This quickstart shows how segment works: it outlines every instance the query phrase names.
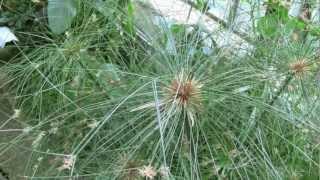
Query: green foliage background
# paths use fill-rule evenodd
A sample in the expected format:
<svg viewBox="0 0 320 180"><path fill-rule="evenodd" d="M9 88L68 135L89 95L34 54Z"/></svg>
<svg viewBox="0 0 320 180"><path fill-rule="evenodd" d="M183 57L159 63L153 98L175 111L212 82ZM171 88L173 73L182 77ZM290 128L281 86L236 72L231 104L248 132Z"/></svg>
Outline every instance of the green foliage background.
<svg viewBox="0 0 320 180"><path fill-rule="evenodd" d="M314 179L319 178L319 52L315 42L319 44L318 27L288 17L288 12L277 3L273 4L274 13L262 18L257 25L257 35L251 40L255 48L253 52L241 57L228 52L222 48L215 48L212 54L204 53L205 40L201 26L193 26L164 23L159 26L153 24L153 11L144 8L145 4L125 0L78 0L70 4L71 1L54 1L35 3L16 0L4 2L5 11L1 13L1 22L11 27L21 39L20 43L10 45L18 51L17 55L3 62L0 70L6 73L8 80L4 85L14 98L14 108L21 111L19 117L12 118L22 126L22 131L12 140L1 142L0 149L0 157L14 148L28 151L27 161L20 164L24 170L11 178L44 179L78 178L91 179L145 179L141 174L142 167L150 165L155 168L157 172L156 179ZM167 96L165 88L171 85L180 74L194 78L202 84L200 110L184 108L174 103L161 106L155 102L162 103ZM303 60L308 63L308 68L300 77L292 71L292 64ZM74 157L72 167L60 170L63 164L70 156ZM76 14L63 18L53 18L59 14L68 14L70 9L76 9ZM48 18L44 16L38 21L37 10L48 12ZM161 174L161 167L166 167L170 170L167 176ZM294 33L302 34L298 40L291 37ZM195 125L191 125L190 112L194 115ZM53 11L56 7L60 11ZM31 23L35 26L26 26Z"/></svg>

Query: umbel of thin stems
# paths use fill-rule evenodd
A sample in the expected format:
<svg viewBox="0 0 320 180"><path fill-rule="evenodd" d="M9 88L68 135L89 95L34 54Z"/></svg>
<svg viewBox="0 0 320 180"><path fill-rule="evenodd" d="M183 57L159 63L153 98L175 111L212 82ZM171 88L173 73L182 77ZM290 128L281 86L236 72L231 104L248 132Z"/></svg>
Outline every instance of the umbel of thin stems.
<svg viewBox="0 0 320 180"><path fill-rule="evenodd" d="M173 112L177 114L186 114L191 126L193 126L195 122L196 114L197 112L201 111L202 103L202 90L203 84L199 80L183 71L174 76L169 81L169 83L162 83L162 95L159 101L160 108L163 112L168 113ZM150 102L137 107L131 111L136 111L148 108L155 108L156 102Z"/></svg>

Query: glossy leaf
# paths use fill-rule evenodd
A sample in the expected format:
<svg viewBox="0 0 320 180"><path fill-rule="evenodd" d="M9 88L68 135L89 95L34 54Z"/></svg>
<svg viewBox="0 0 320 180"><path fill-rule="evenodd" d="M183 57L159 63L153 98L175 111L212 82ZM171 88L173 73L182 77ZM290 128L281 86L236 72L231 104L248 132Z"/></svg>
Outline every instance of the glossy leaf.
<svg viewBox="0 0 320 180"><path fill-rule="evenodd" d="M58 34L60 34L64 32L69 28L70 28L74 17L76 16L77 10L75 2L75 0L48 0L48 14L49 26L53 33Z"/></svg>

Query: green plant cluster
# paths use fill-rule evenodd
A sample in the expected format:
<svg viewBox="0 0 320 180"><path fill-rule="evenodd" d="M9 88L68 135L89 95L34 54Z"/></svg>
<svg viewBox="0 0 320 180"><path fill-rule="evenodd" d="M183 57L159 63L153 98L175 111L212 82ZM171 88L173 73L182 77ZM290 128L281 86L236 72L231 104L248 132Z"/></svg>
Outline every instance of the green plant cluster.
<svg viewBox="0 0 320 180"><path fill-rule="evenodd" d="M257 29L261 35L265 37L266 38L276 38L282 36L282 34L289 34L293 32L298 32L301 36L305 36L301 34L304 34L309 33L310 35L319 37L320 28L318 26L308 22L305 22L298 17L289 17L288 13L288 9L282 5L281 5L280 1L271 1L267 3L268 8L267 9L267 15L259 20L258 22Z"/></svg>
<svg viewBox="0 0 320 180"><path fill-rule="evenodd" d="M49 16L32 31L25 25L12 26L24 32L33 39L24 39L15 46L19 51L19 56L9 60L0 68L9 78L5 84L14 98L16 113L11 119L23 125L21 133L14 139L0 144L0 157L12 149L21 149L28 152L27 161L22 164L24 171L16 173L16 178L39 179L59 179L63 178L97 180L120 179L124 180L143 179L267 179L317 179L319 175L320 162L319 155L319 53L314 45L315 39L300 41L290 38L293 32L279 33L275 29L280 22L296 29L300 29L300 21L288 20L287 13L279 9L280 14L264 18L257 26L263 37L253 42L254 50L243 56L237 56L236 50L216 47L213 39L212 53L205 53L203 49L209 36L204 36L204 30L199 26L170 24L161 16L158 25L154 21L156 14L147 9L145 4L139 2L126 0L50 0L21 3L26 10L21 14L9 14L13 17L17 16L19 21L29 13L34 14L40 2ZM15 11L17 7L11 7L11 1L5 5ZM59 14L70 15L62 18Z"/></svg>

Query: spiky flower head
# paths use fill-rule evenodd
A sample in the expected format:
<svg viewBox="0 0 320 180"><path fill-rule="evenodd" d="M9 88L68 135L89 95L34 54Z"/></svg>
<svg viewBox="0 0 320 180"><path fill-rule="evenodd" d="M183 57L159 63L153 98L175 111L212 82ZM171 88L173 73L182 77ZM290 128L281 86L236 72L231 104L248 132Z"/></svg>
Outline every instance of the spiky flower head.
<svg viewBox="0 0 320 180"><path fill-rule="evenodd" d="M189 75L183 71L177 75L178 76L173 77L169 83L163 85L162 96L159 103L161 110L165 111L173 108L176 112L181 112L186 114L190 123L192 127L195 121L196 113L197 112L201 111L202 103L202 90L203 84L195 78L193 76ZM131 112L148 108L154 108L157 104L154 102L150 102L145 104L131 110Z"/></svg>
<svg viewBox="0 0 320 180"><path fill-rule="evenodd" d="M174 105L176 108L186 112L191 122L192 127L193 126L196 112L201 110L202 102L202 90L201 90L203 86L200 82L190 75L189 75L182 71L183 72L179 73L176 77L174 77L170 84L165 87L164 92L164 104L168 106L170 106Z"/></svg>
<svg viewBox="0 0 320 180"><path fill-rule="evenodd" d="M58 168L59 171L65 170L66 169L71 170L73 165L74 165L75 160L75 156L71 155L66 155L63 160L63 165Z"/></svg>
<svg viewBox="0 0 320 180"><path fill-rule="evenodd" d="M154 179L157 174L157 172L155 168L153 166L149 165L147 166L143 166L143 168L139 169L139 174L143 177L149 178L150 179Z"/></svg>
<svg viewBox="0 0 320 180"><path fill-rule="evenodd" d="M298 60L294 62L289 65L290 70L296 77L301 78L307 74L310 70L310 65L307 61L306 59L300 59L302 60Z"/></svg>
<svg viewBox="0 0 320 180"><path fill-rule="evenodd" d="M159 172L160 176L164 178L164 179L169 178L170 172L170 168L166 166L162 166L159 168Z"/></svg>
<svg viewBox="0 0 320 180"><path fill-rule="evenodd" d="M185 75L185 74L181 73L181 74L173 79L171 83L167 88L166 86L166 97L168 102L175 103L180 106L184 108L192 107L199 108L201 105L201 92L202 84L201 84L196 80L194 78L190 78Z"/></svg>

